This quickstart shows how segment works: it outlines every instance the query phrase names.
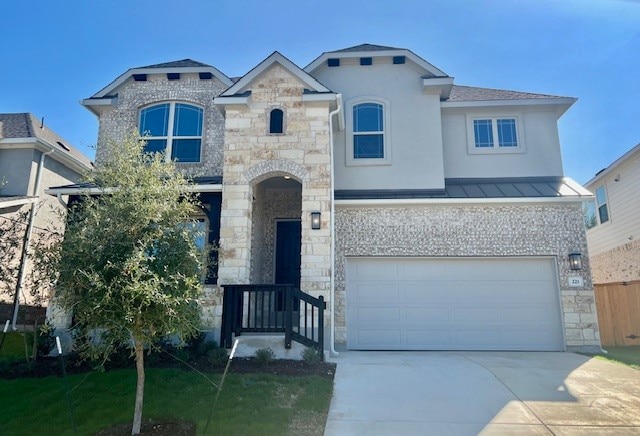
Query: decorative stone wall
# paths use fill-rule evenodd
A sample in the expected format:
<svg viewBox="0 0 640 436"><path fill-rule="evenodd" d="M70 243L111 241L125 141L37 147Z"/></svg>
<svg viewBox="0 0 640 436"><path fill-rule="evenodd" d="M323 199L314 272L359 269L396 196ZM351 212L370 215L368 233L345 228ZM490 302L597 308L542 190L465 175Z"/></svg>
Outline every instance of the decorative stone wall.
<svg viewBox="0 0 640 436"><path fill-rule="evenodd" d="M262 259L252 259L252 254L257 253L252 246L253 226L258 224L263 218L256 218L252 195L253 189L258 183L271 177L289 175L302 184L301 203L302 240L301 257L301 289L313 295L328 297L330 281L330 161L328 121L329 107L328 102L306 103L302 101L304 85L300 80L278 64L274 64L250 84L251 95L248 105L227 106L224 148L223 197L221 221L219 284L232 283L248 283L251 279L252 264ZM282 134L268 134L268 110L273 107L280 107L284 113L286 131ZM320 211L322 215L322 229L310 230L310 211Z"/></svg>
<svg viewBox="0 0 640 436"><path fill-rule="evenodd" d="M109 140L120 141L133 131L138 129L140 108L154 103L171 102L182 102L195 104L203 108L203 133L201 153L201 163L178 163L177 166L191 176L205 175L210 176L222 174L222 168L224 132L224 119L220 111L213 103L213 98L225 90L227 86L215 78L208 80L200 80L197 72L193 74L182 74L180 80L169 81L165 74L156 74L148 75L146 82L136 82L132 80L119 89L117 101L113 107L105 110L100 117L96 158L97 166L103 159L103 151Z"/></svg>
<svg viewBox="0 0 640 436"><path fill-rule="evenodd" d="M635 281L640 279L640 240L636 240L616 247L606 252L591 256L591 269L593 278L593 282L597 284Z"/></svg>
<svg viewBox="0 0 640 436"><path fill-rule="evenodd" d="M341 207L336 210L336 275L335 279L336 299L336 342L346 342L346 316L345 261L348 256L430 256L437 257L492 256L555 256L558 270L566 344L568 349L594 349L600 346L595 302L589 268L586 239L580 204L537 205L533 204L497 205L449 205L353 208ZM570 271L567 255L575 251L583 253L583 270ZM583 277L584 285L578 288L568 286L568 276L579 276Z"/></svg>

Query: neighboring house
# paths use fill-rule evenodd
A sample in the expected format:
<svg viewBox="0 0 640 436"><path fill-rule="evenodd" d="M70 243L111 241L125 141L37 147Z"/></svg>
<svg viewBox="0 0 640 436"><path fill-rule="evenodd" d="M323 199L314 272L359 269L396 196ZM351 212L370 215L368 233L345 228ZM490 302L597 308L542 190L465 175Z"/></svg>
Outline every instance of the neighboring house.
<svg viewBox="0 0 640 436"><path fill-rule="evenodd" d="M606 168L597 173L594 178L586 183L585 187L595 194L595 199L585 203L584 211L593 282L597 284L638 281L640 276L640 143Z"/></svg>
<svg viewBox="0 0 640 436"><path fill-rule="evenodd" d="M366 44L323 54L303 69L276 51L235 82L212 66L188 60L131 69L82 103L100 119L96 164L100 164L106 140L121 140L134 128L148 135L147 150L163 150L190 176L205 205L210 241L220 243L218 264L204 285L207 297L203 303L209 326L217 332L224 316L220 289L223 285L289 283L328 302L327 324L333 337L325 343L327 348L413 350L532 350L599 349L599 338L581 203L592 194L564 176L556 121L576 100L566 97L454 85L454 79L409 50ZM78 195L87 187L67 185L48 192ZM581 256L584 267L568 262L571 253Z"/></svg>
<svg viewBox="0 0 640 436"><path fill-rule="evenodd" d="M38 291L29 288L29 260L27 255L24 260L25 246L30 247L34 240L52 230L63 230L64 225L59 214L60 209L64 210L57 199L44 193L45 188L56 185L77 182L81 175L93 168L90 160L44 124L44 119L37 119L34 115L27 113L0 114L0 227L2 242L6 242L10 239L20 241L20 246L15 250L10 250L3 244L8 253L2 253L2 267L4 271L10 266L17 276L10 278L4 277L3 290L0 294L0 306L3 306L2 321L3 326L9 312L13 318L13 308L6 307L13 303L18 286L21 304L46 304L46 301L39 301ZM9 230L18 233L9 235Z"/></svg>

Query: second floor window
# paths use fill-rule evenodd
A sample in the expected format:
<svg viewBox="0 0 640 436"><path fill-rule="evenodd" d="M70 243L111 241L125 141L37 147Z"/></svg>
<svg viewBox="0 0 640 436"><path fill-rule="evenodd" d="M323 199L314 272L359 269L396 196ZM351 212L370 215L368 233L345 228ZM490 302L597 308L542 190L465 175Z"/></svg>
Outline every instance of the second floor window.
<svg viewBox="0 0 640 436"><path fill-rule="evenodd" d="M584 220L586 228L589 229L599 224L603 224L609 221L609 216L606 189L604 185L597 187L595 194L596 198L597 199L583 203L583 208Z"/></svg>
<svg viewBox="0 0 640 436"><path fill-rule="evenodd" d="M477 119L473 120L473 124L475 144L475 148L510 147L518 147L518 143L516 125L516 118L496 118L494 119ZM497 143L495 140L497 137Z"/></svg>
<svg viewBox="0 0 640 436"><path fill-rule="evenodd" d="M201 157L203 110L196 106L174 102L155 105L142 109L140 113L139 131L147 141L144 152L166 152L167 156L176 162L189 163L195 163L200 162Z"/></svg>
<svg viewBox="0 0 640 436"><path fill-rule="evenodd" d="M356 159L380 159L384 158L384 117L383 106L376 103L368 102L353 106L353 157Z"/></svg>
<svg viewBox="0 0 640 436"><path fill-rule="evenodd" d="M269 133L274 134L281 134L285 131L283 130L284 118L284 112L280 109L274 109L270 111L269 124Z"/></svg>

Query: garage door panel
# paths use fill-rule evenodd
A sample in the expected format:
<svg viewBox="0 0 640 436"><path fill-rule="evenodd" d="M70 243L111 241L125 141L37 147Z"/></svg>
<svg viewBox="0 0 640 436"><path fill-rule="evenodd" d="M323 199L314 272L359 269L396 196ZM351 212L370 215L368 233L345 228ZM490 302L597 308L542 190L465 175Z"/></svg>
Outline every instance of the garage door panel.
<svg viewBox="0 0 640 436"><path fill-rule="evenodd" d="M400 308L359 308L356 310L357 314L357 318L358 323L365 324L381 325L388 324L398 324L400 321Z"/></svg>
<svg viewBox="0 0 640 436"><path fill-rule="evenodd" d="M495 258L490 259L476 258L442 259L416 258L347 259L347 342L350 349L378 349L507 350L563 350L563 343L556 273L551 259L519 258L515 259ZM376 278L363 272L376 271ZM397 276L391 277L379 272L386 271Z"/></svg>
<svg viewBox="0 0 640 436"><path fill-rule="evenodd" d="M424 323L428 320L430 322L441 322L450 320L449 310L448 307L422 307L420 308L407 308L403 311L405 315L404 320L408 323Z"/></svg>
<svg viewBox="0 0 640 436"><path fill-rule="evenodd" d="M400 300L400 286L396 283L385 283L379 284L368 283L364 284L359 284L355 289L357 300L363 304L376 303L380 303L386 306L392 305Z"/></svg>
<svg viewBox="0 0 640 436"><path fill-rule="evenodd" d="M460 324L473 323L485 323L490 322L494 323L499 321L499 312L497 308L493 307L455 307L453 311L453 321Z"/></svg>
<svg viewBox="0 0 640 436"><path fill-rule="evenodd" d="M434 301L442 301L447 299L447 288L445 284L412 283L403 283L400 287L400 295L401 301L410 303L412 305L428 304Z"/></svg>
<svg viewBox="0 0 640 436"><path fill-rule="evenodd" d="M381 260L373 260L370 262L358 264L355 269L355 278L370 281L386 280L393 279L398 277L398 263L394 262L385 262Z"/></svg>
<svg viewBox="0 0 640 436"><path fill-rule="evenodd" d="M424 349L424 347L430 347L436 345L449 348L451 345L451 332L447 330L425 330L418 329L414 330L406 330L406 344L408 349Z"/></svg>
<svg viewBox="0 0 640 436"><path fill-rule="evenodd" d="M446 280L446 264L441 262L436 262L426 265L422 259L409 259L400 263L402 266L398 268L402 275L403 279L410 280L420 280L439 281Z"/></svg>
<svg viewBox="0 0 640 436"><path fill-rule="evenodd" d="M370 329L372 330L362 329L357 332L357 341L364 346L375 347L397 347L401 345L401 334L400 330L392 330Z"/></svg>

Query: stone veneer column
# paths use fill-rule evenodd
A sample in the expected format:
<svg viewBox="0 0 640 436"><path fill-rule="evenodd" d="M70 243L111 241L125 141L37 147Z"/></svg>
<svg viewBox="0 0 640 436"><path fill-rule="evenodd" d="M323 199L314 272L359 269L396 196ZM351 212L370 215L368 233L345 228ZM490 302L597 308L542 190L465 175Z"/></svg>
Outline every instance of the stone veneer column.
<svg viewBox="0 0 640 436"><path fill-rule="evenodd" d="M330 178L329 126L328 122L329 102L308 103L301 101L305 85L300 80L278 64L274 64L253 81L249 105L227 106L224 155L219 274L219 284L232 283L249 283L251 271L251 239L253 186L267 178L290 175L302 184L301 222L302 226L301 269L301 289L315 296L322 295L328 300L330 280ZM284 110L284 134L268 134L268 116L273 107ZM310 215L311 211L320 211L322 215L322 229L310 230Z"/></svg>

